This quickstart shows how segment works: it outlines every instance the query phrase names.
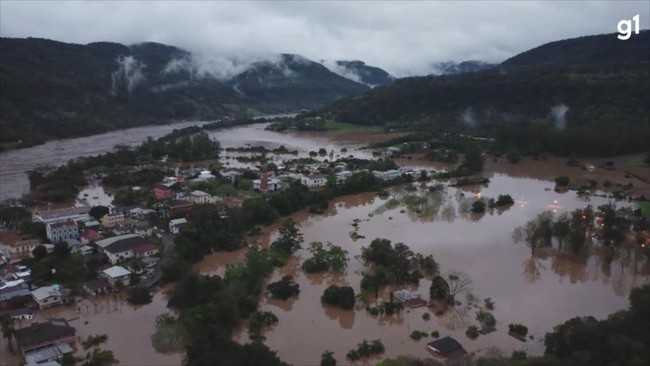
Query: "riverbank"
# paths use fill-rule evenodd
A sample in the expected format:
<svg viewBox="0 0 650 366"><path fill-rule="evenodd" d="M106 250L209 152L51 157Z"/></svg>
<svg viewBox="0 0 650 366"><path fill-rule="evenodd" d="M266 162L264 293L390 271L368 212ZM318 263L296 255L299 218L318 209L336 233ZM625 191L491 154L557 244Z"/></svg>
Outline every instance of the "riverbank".
<svg viewBox="0 0 650 366"><path fill-rule="evenodd" d="M483 174L488 177L495 174L505 174L512 177L546 180L552 182L559 176L566 176L570 178L570 185L578 186L582 185L589 186L593 180L597 182L597 189L610 192L620 190L622 186L632 184L631 188L626 191L634 197L645 195L650 200L650 176L650 167L637 165L633 163L644 159L645 154L633 154L603 158L579 158L580 167L567 165L567 159L559 157L549 157L545 159L534 159L530 157L522 157L520 161L514 164L509 162L504 158L499 158L495 161L491 158L485 158ZM452 170L456 164L445 163L425 160L422 154L410 154L394 160L401 165L419 165L430 168ZM581 167L589 164L593 165L595 170L588 170ZM604 167L605 162L612 162L610 170Z"/></svg>

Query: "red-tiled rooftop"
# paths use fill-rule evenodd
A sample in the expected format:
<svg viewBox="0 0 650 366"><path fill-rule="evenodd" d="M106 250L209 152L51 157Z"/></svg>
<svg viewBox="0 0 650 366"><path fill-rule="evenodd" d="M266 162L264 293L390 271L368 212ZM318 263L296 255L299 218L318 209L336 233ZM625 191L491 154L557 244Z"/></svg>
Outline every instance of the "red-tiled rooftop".
<svg viewBox="0 0 650 366"><path fill-rule="evenodd" d="M134 252L137 253L143 253L148 251L157 250L158 250L158 247L155 245L151 243L146 243L134 248Z"/></svg>

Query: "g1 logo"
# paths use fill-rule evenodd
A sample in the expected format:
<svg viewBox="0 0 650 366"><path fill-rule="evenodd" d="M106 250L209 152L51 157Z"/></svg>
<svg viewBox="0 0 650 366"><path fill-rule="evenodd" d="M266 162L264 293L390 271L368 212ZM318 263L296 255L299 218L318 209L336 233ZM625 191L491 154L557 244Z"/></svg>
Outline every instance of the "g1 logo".
<svg viewBox="0 0 650 366"><path fill-rule="evenodd" d="M626 40L630 38L632 34L632 23L634 23L635 27L634 33L638 35L639 33L639 15L637 14L631 20L627 19L624 19L618 22L617 29L619 33L618 39L622 40Z"/></svg>

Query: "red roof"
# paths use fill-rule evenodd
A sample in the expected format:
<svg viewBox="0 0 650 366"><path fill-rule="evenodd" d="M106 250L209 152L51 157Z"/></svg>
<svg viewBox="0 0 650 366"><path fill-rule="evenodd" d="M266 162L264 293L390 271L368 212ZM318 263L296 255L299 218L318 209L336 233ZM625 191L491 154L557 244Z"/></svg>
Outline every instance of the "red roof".
<svg viewBox="0 0 650 366"><path fill-rule="evenodd" d="M134 248L134 252L137 253L143 253L154 250L158 250L158 247L155 245L151 243L146 243Z"/></svg>
<svg viewBox="0 0 650 366"><path fill-rule="evenodd" d="M224 202L228 204L240 204L242 201L240 199L233 197L228 197L224 199Z"/></svg>
<svg viewBox="0 0 650 366"><path fill-rule="evenodd" d="M94 230L86 230L81 237L90 240L96 240L104 237L98 232Z"/></svg>

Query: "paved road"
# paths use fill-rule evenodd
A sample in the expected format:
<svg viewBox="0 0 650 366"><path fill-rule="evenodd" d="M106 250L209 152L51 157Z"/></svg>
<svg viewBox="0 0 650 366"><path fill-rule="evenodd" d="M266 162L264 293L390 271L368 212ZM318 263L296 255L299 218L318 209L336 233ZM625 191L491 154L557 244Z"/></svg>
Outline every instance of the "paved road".
<svg viewBox="0 0 650 366"><path fill-rule="evenodd" d="M162 272L161 265L163 261L171 252L175 244L174 241L174 236L163 231L158 229L158 230L153 231L157 234L159 234L162 240L163 248L163 253L159 262L157 266L151 276L141 282L136 286L140 287L146 287L150 288L159 282L162 277Z"/></svg>

